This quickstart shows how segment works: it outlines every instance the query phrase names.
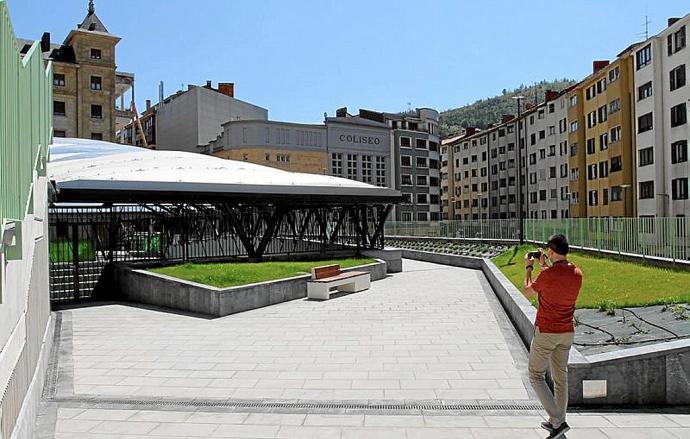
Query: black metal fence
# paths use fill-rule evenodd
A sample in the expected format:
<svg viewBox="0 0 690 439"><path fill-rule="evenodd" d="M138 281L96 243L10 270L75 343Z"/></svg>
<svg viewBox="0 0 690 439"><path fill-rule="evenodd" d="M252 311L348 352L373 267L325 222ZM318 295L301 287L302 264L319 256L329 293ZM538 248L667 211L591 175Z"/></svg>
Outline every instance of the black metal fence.
<svg viewBox="0 0 690 439"><path fill-rule="evenodd" d="M256 260L266 256L317 254L341 250L359 251L365 249L384 248L383 226L390 209L388 205L344 206L307 206L204 204L146 204L142 205L115 205L53 206L50 211L51 302L59 303L89 300L98 284L107 265L116 262L148 262L152 263L241 258Z"/></svg>

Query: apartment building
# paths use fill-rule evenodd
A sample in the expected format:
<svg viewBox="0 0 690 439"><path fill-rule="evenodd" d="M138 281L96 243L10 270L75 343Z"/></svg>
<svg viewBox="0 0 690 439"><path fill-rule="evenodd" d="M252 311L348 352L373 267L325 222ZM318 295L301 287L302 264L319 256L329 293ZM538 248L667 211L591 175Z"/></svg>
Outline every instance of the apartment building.
<svg viewBox="0 0 690 439"><path fill-rule="evenodd" d="M391 219L397 221L437 221L441 219L441 192L439 118L438 110L426 108L419 108L405 113L387 113L364 110L359 110L359 117L385 124L390 130L391 140L392 178L395 183L395 188L401 190L404 202L394 208Z"/></svg>
<svg viewBox="0 0 690 439"><path fill-rule="evenodd" d="M545 101L532 110L519 122L523 126L521 136L527 142L527 162L521 165L528 176L526 184L527 197L525 201L528 218L553 219L566 218L570 216L568 174L569 143L568 134L568 106L567 91L560 92L546 91ZM526 142L521 140L521 146Z"/></svg>
<svg viewBox="0 0 690 439"><path fill-rule="evenodd" d="M503 117L502 122L481 131L473 129L466 130L464 135L446 143L448 168L448 183L449 218L466 220L473 219L504 219L517 217L518 207L518 171L519 155L516 148L517 138L516 119L512 116L508 115ZM526 176L523 172L523 183Z"/></svg>
<svg viewBox="0 0 690 439"><path fill-rule="evenodd" d="M124 103L124 95L130 90L134 100L134 75L130 73L118 72L116 62L116 47L121 39L110 33L96 13L94 3L90 0L86 17L76 29L72 29L62 44L51 44L50 33L44 33L41 42L44 59L53 63L53 125L55 137L70 137L114 141L116 130L131 119L131 112L121 104L121 108L116 107L117 99ZM33 43L32 40L18 39L18 45L22 54L26 53Z"/></svg>
<svg viewBox="0 0 690 439"><path fill-rule="evenodd" d="M504 116L500 122L481 131L469 127L462 135L444 141L442 145L442 162L444 219L502 219L517 218L520 204L524 218L566 218L570 216L569 188L568 181L569 172L568 91L558 92L548 91L544 102L536 106L528 105L519 120L511 115ZM522 191L518 189L522 183Z"/></svg>
<svg viewBox="0 0 690 439"><path fill-rule="evenodd" d="M582 81L578 98L582 103L583 125L578 124L577 129L583 131L583 144L578 143L577 154L584 156L584 168L578 167L579 179L586 182L579 196L579 203L586 202L586 217L627 217L634 216L636 211L634 182L635 178L635 140L632 117L634 110L632 106L633 82L632 59L630 55L635 45L620 53L614 62L602 61L593 61L593 73Z"/></svg>
<svg viewBox="0 0 690 439"><path fill-rule="evenodd" d="M690 176L690 165L688 161L688 141L690 130L687 120L687 106L690 99L690 88L686 82L687 70L690 65L690 51L687 47L687 30L690 24L690 14L681 19L669 19L667 28L657 35L638 45L631 55L631 61L634 66L634 91L635 127L637 162L637 206L639 217L662 216L690 216L690 206L688 181Z"/></svg>

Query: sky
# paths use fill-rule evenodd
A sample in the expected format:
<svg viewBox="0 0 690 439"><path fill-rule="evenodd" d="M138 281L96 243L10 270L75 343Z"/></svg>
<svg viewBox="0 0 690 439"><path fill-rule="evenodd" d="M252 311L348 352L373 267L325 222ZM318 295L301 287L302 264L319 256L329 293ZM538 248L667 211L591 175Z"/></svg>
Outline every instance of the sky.
<svg viewBox="0 0 690 439"><path fill-rule="evenodd" d="M445 0L412 1L408 0L95 0L96 12L110 32L123 38L117 47L118 70L135 73L137 106L143 109L145 99L158 100L158 83L164 81L166 96L190 84L235 82L235 97L269 109L270 120L321 123L325 111L332 116L337 108L347 106L352 114L360 108L393 112L419 107L431 107L442 111L499 94L504 90L546 79L564 78L581 79L591 72L592 59L610 59L633 42L644 39L645 19L648 15L650 36L665 28L668 17L690 14L690 3L680 0L485 0L479 1ZM86 15L88 0L7 0L17 37L38 39L45 32L51 32L53 42L61 42Z"/></svg>

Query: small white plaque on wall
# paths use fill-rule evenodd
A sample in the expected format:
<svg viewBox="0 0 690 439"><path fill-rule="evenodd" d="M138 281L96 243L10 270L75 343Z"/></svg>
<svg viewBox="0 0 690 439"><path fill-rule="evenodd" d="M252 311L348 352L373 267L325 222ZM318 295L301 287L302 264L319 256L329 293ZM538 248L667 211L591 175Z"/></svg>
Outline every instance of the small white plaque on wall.
<svg viewBox="0 0 690 439"><path fill-rule="evenodd" d="M582 380L583 388L583 398L588 399L598 398L602 398L607 396L607 380Z"/></svg>

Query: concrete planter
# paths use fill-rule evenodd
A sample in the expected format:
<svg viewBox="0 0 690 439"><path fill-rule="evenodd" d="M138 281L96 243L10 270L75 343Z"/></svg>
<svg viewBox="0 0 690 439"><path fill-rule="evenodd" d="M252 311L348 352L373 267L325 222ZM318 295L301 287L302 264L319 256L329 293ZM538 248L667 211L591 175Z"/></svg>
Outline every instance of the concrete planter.
<svg viewBox="0 0 690 439"><path fill-rule="evenodd" d="M218 288L183 280L176 278L125 265L114 266L115 291L119 299L177 310L202 314L214 317L219 317L306 297L307 283L311 276L307 275L228 288ZM365 271L370 273L372 281L386 278L386 261L378 260L374 263L342 270L346 271Z"/></svg>
<svg viewBox="0 0 690 439"><path fill-rule="evenodd" d="M690 404L690 340L679 340L589 356L584 356L574 347L570 350L569 367L569 401L572 406L669 406ZM536 317L536 309L490 260L456 255L439 254L421 251L403 250L401 255L405 258L465 268L482 270L524 344L529 348L534 331L534 321ZM607 397L588 399L583 397L583 382L606 380Z"/></svg>

